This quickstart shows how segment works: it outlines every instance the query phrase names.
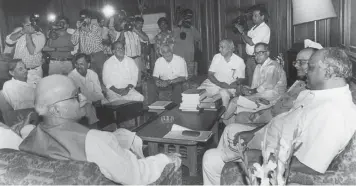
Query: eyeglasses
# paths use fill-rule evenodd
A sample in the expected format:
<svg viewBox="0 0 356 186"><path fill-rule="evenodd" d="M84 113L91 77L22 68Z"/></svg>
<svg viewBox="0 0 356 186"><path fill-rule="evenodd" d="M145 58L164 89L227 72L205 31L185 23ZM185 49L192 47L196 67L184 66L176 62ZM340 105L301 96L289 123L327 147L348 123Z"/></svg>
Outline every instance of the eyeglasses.
<svg viewBox="0 0 356 186"><path fill-rule="evenodd" d="M260 51L258 52L254 52L253 55L256 56L258 55L262 55L268 51Z"/></svg>
<svg viewBox="0 0 356 186"><path fill-rule="evenodd" d="M73 96L68 98L57 101L51 104L52 105L56 104L57 103L69 100L74 99L76 99L79 103L80 101L79 93L80 95L81 92L79 87L77 93Z"/></svg>
<svg viewBox="0 0 356 186"><path fill-rule="evenodd" d="M299 59L293 62L293 66L300 65L300 66L304 65L308 63L308 60L303 59Z"/></svg>
<svg viewBox="0 0 356 186"><path fill-rule="evenodd" d="M119 51L124 51L125 49L125 47L118 47L114 50L118 51L121 50Z"/></svg>

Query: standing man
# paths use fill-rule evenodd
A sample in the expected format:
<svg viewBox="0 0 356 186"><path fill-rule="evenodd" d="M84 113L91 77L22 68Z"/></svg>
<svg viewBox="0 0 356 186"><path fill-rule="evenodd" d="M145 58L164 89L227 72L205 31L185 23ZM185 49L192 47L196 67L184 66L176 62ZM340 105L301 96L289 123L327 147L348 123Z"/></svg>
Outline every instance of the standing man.
<svg viewBox="0 0 356 186"><path fill-rule="evenodd" d="M42 54L41 52L45 44L46 40L44 34L40 30L38 25L39 21L39 15L34 15L25 17L22 23L22 27L14 30L11 34L6 37L6 42L9 44L15 44L14 59L21 59L24 64L28 70L28 75L27 82L36 85L38 81L42 78L43 74L41 64L42 66Z"/></svg>
<svg viewBox="0 0 356 186"><path fill-rule="evenodd" d="M44 50L48 50L51 57L50 63L49 66L49 75L56 74L60 74L67 75L73 68L72 61L71 63L72 58L71 51L73 51L74 47L73 42L72 44L71 39L72 35L67 32L68 27L69 23L69 19L63 16L61 16L58 20L56 27L57 27L56 30L51 30L52 34L50 34L50 37Z"/></svg>
<svg viewBox="0 0 356 186"><path fill-rule="evenodd" d="M254 24L254 25L247 33L247 34L244 32L244 28L240 25L235 25L241 35L241 36L243 40L246 44L246 49L247 57L245 61L246 61L246 75L248 86L251 86L253 77L254 70L256 66L254 56L254 52L255 44L262 42L263 43L269 44L270 38L270 30L269 26L265 23L266 20L268 15L266 10L265 8L261 6L257 6L253 11L253 15L252 20Z"/></svg>
<svg viewBox="0 0 356 186"><path fill-rule="evenodd" d="M194 60L195 48L195 42L199 42L201 40L201 36L198 30L192 25L193 11L189 9L188 9L186 10L185 10L183 18L179 21L178 26L173 29L174 41L175 41L173 50L174 54L175 54L184 58L187 63L188 73L188 78L192 77L192 76L197 74L197 64Z"/></svg>
<svg viewBox="0 0 356 186"><path fill-rule="evenodd" d="M89 55L91 55L92 59L92 68L98 75L101 80L102 74L103 65L106 59L106 56L103 51L104 48L102 43L102 39L101 32L102 30L97 21L97 19L93 19L93 17L88 10L84 9L84 10L80 11L80 19L77 23L77 29L73 34L71 39L73 44L75 45L79 43L79 48L80 52Z"/></svg>
<svg viewBox="0 0 356 186"><path fill-rule="evenodd" d="M118 36L118 40L125 43L125 55L133 59L135 62L138 68L138 73L137 86L141 86L141 70L142 72L144 66L142 61L141 58L142 51L141 50L141 42L145 43L149 42L149 38L148 38L147 34L142 31L142 28L144 21L142 18L138 17L139 18L135 18L135 21L132 30L127 28L128 27L128 23L126 19L123 19L120 25L120 30Z"/></svg>
<svg viewBox="0 0 356 186"><path fill-rule="evenodd" d="M133 59L130 58L125 55L125 46L121 41L117 41L112 44L112 50L114 55L107 60L104 65L103 72L103 82L107 89L107 93L108 101L111 102L120 100L143 101L144 97L138 92L134 89L137 83L138 68Z"/></svg>

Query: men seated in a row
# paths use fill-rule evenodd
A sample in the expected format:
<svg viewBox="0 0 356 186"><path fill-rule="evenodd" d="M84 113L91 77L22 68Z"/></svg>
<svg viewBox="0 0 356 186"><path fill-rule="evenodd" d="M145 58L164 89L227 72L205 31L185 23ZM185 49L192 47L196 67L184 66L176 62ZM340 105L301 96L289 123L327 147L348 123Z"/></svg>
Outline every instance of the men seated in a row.
<svg viewBox="0 0 356 186"><path fill-rule="evenodd" d="M35 90L35 85L27 82L28 75L28 71L25 65L21 60L22 59L14 59L8 63L8 66L9 72L12 77L12 79L5 82L3 86L2 92L5 98L5 99L11 106L14 110L30 108L34 108Z"/></svg>
<svg viewBox="0 0 356 186"><path fill-rule="evenodd" d="M28 75L27 82L32 84L36 84L42 77L42 67L41 69L42 61L42 50L45 44L46 40L44 34L40 31L38 27L34 27L31 23L30 18L30 16L25 16L22 22L22 27L16 28L11 34L6 37L6 43L10 45L15 45L13 59L21 59L24 64L28 70ZM33 16L31 19L35 20Z"/></svg>
<svg viewBox="0 0 356 186"><path fill-rule="evenodd" d="M99 121L96 115L96 111L94 107L96 105L101 105L101 102L105 99L101 85L97 74L93 70L89 69L91 64L91 60L90 56L83 53L80 53L75 56L73 61L76 68L69 73L68 77L72 79L74 83L80 90L83 95L87 98L85 107L86 111L86 115L88 119L89 124L93 124Z"/></svg>
<svg viewBox="0 0 356 186"><path fill-rule="evenodd" d="M204 81L198 89L206 89L208 97L211 97L217 94L221 95L223 106L227 107L231 96L235 97L236 91L242 81L245 77L245 65L243 59L233 53L235 49L234 44L232 40L226 40L228 39L220 41L219 48L220 53L215 55L210 66L208 74L208 79Z"/></svg>
<svg viewBox="0 0 356 186"><path fill-rule="evenodd" d="M153 75L154 82L152 86L154 87L155 91L155 97L158 97L159 91L163 91L167 90L172 91L172 102L179 104L182 102L182 98L181 94L183 90L182 82L186 81L188 76L187 65L185 61L182 57L173 54L173 50L171 45L166 44L162 44L160 48L160 53L163 57L158 58L155 64ZM153 99L156 100L157 98Z"/></svg>
<svg viewBox="0 0 356 186"><path fill-rule="evenodd" d="M281 113L289 111L300 92L306 89L306 76L308 65L308 60L310 59L311 55L315 53L318 49L311 48L307 48L300 51L296 57L296 61L294 65L297 70L298 80L290 87L288 91L281 96L278 100L276 104L268 108L257 111L253 111L239 112L236 116L232 117L234 113L230 112L224 116L224 119L230 119L225 123L233 123L256 124L262 124L267 123L274 117ZM236 103L232 102L229 106L229 110Z"/></svg>
<svg viewBox="0 0 356 186"><path fill-rule="evenodd" d="M119 129L112 133L96 130L91 130L76 122L85 114L84 104L85 106L85 97L79 91L77 87L70 78L62 75L52 75L42 79L37 86L36 91L35 108L39 115L43 116L43 122L38 125L23 141L20 145L19 149L23 151L42 156L62 160L72 160L87 161L95 163L99 166L101 172L109 179L121 184L140 184L144 185L152 183L158 179L167 164L174 163L177 169L179 168L181 161L179 154L173 153L163 154L159 154L145 158L142 154L142 140L134 134L124 129ZM125 135L130 137L131 141L124 137Z"/></svg>
<svg viewBox="0 0 356 186"><path fill-rule="evenodd" d="M243 111L249 111L255 112L260 110L265 109L275 104L280 97L286 90L287 81L286 80L286 75L284 71L282 66L276 61L269 58L270 54L268 44L262 43L257 43L255 46L255 58L257 65L255 69L251 87L242 86L242 94L246 97L239 96L231 100L224 117L228 119L235 113L237 114Z"/></svg>
<svg viewBox="0 0 356 186"><path fill-rule="evenodd" d="M109 58L104 64L103 71L103 82L107 90L107 102L112 102L118 100L143 101L144 97L138 92L134 89L136 86L138 78L138 68L133 59L126 56L125 53L125 46L124 42L117 41L112 44L112 52L115 54Z"/></svg>
<svg viewBox="0 0 356 186"><path fill-rule="evenodd" d="M343 150L355 132L356 129L355 122L356 107L352 101L352 97L346 79L350 78L352 74L352 65L346 53L340 49L336 48L326 48L318 51L311 56L308 66L307 81L309 90L305 90L301 92L294 103L293 107L287 112L280 114L271 120L266 126L254 127L241 124L232 124L227 126L224 131L217 149L212 149L206 152L203 159L203 170L204 184L220 184L221 171L225 162L233 161L238 159L237 154L229 149L229 147L234 148L237 142L246 144L249 149L247 153L250 163L258 162L261 155L261 142L267 143L267 150L273 152L277 147L279 142L278 137L279 135L288 145L293 139L295 129L300 132L301 147L295 153L292 159L291 170L308 173L324 173L333 159Z"/></svg>

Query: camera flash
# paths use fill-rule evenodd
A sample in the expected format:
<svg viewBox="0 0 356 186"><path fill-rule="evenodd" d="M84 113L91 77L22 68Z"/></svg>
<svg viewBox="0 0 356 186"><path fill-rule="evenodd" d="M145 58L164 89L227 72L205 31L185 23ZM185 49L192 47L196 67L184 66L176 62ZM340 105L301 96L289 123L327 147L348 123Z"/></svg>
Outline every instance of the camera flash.
<svg viewBox="0 0 356 186"><path fill-rule="evenodd" d="M49 22L54 22L56 19L56 15L53 13L49 13L51 14L48 14L47 18Z"/></svg>
<svg viewBox="0 0 356 186"><path fill-rule="evenodd" d="M107 5L103 7L102 11L105 17L109 17L108 18L113 16L115 14L115 10L113 6L109 5Z"/></svg>

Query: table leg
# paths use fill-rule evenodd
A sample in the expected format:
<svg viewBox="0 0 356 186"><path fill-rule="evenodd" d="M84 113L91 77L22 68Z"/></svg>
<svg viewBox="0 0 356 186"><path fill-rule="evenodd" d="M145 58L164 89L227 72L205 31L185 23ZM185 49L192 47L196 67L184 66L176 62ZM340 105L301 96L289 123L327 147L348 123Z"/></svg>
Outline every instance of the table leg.
<svg viewBox="0 0 356 186"><path fill-rule="evenodd" d="M150 142L148 142L148 152L149 156L155 155L158 154L158 143Z"/></svg>
<svg viewBox="0 0 356 186"><path fill-rule="evenodd" d="M187 154L188 164L189 172L190 176L196 176L197 174L197 147L196 145L194 146L187 146Z"/></svg>

